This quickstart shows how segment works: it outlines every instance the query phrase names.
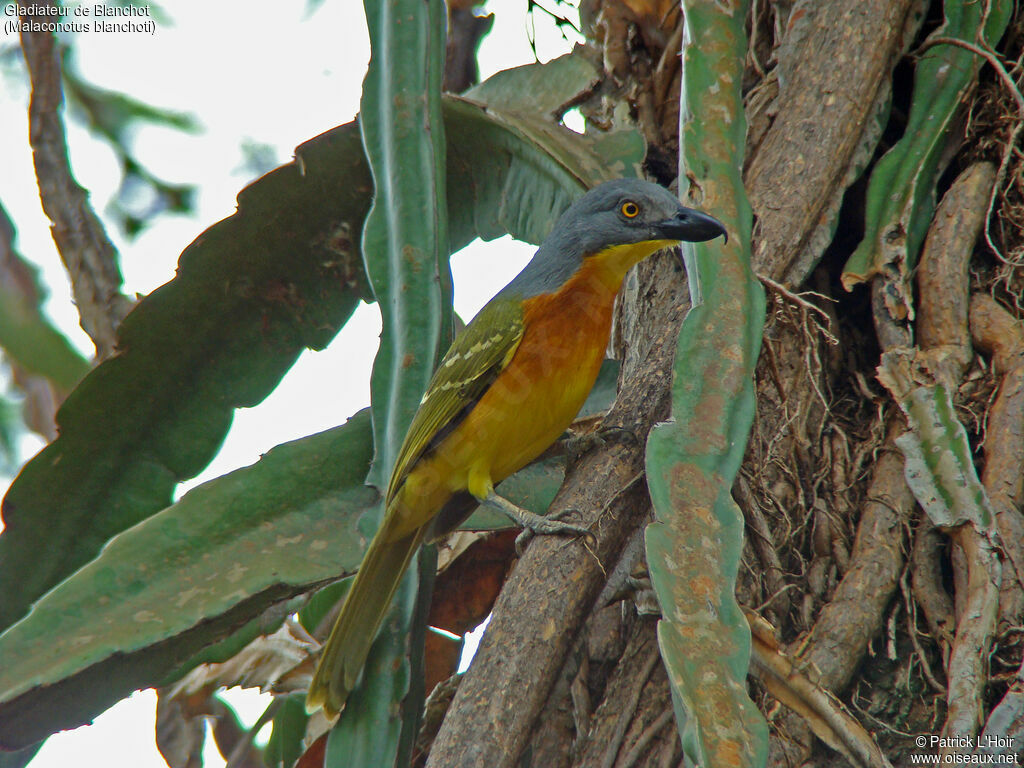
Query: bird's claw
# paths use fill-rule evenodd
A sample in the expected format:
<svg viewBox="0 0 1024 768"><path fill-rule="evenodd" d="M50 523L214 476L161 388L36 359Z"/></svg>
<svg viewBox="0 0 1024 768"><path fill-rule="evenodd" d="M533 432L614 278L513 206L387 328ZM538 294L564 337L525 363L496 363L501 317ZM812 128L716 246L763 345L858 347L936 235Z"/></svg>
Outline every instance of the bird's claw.
<svg viewBox="0 0 1024 768"><path fill-rule="evenodd" d="M567 535L584 537L589 547L596 544L596 537L587 527L570 523L564 522L564 518L577 513L579 511L569 508L552 513L547 516L524 522L524 527L515 540L516 555L521 557L526 545L536 535Z"/></svg>

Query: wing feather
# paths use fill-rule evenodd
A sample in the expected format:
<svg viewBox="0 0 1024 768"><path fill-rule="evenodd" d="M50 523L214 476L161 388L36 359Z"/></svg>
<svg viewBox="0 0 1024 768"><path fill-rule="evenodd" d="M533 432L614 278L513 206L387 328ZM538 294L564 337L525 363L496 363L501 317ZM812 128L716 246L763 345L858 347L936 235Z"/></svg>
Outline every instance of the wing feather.
<svg viewBox="0 0 1024 768"><path fill-rule="evenodd" d="M522 338L524 329L521 305L514 300L502 299L489 302L454 341L435 372L410 425L391 476L387 496L389 503L419 459L435 447L462 422L512 358Z"/></svg>

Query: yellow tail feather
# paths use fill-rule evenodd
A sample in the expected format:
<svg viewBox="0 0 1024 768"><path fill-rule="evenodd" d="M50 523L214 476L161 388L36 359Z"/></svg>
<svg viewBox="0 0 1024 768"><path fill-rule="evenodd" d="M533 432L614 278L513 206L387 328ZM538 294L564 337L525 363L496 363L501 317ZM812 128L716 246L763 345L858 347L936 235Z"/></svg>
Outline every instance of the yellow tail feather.
<svg viewBox="0 0 1024 768"><path fill-rule="evenodd" d="M330 719L338 715L344 707L347 699L356 684L374 639L412 557L422 540L423 532L421 528L400 539L391 541L384 531L379 531L372 541L326 644L309 688L306 701L306 711L313 712L322 707Z"/></svg>

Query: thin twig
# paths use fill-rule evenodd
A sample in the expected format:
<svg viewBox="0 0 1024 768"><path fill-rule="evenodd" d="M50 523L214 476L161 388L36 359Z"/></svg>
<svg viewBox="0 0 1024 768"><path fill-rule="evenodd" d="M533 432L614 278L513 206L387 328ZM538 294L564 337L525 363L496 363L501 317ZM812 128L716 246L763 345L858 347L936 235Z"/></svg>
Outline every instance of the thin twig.
<svg viewBox="0 0 1024 768"><path fill-rule="evenodd" d="M1019 266L1021 260L1007 258L992 240L989 223L992 219L996 200L1006 178L1013 152L1012 151L1019 139L1024 128L1024 118L1017 120L1003 153L990 196L986 213L986 222L984 229L985 240L987 245L1002 263L1012 266Z"/></svg>
<svg viewBox="0 0 1024 768"><path fill-rule="evenodd" d="M900 578L900 585L907 616L908 632L921 665L922 672L929 685L938 693L944 696L948 693L947 688L937 680L934 675L926 655L917 637L918 633L916 615L908 581L908 574L911 566L907 563Z"/></svg>
<svg viewBox="0 0 1024 768"><path fill-rule="evenodd" d="M995 52L988 48L956 38L944 37L935 37L928 40L921 50L940 44L954 45L965 49L985 59L993 68L1012 96L1017 106L1018 120L1004 149L1003 154L989 201L986 216L986 222L991 221L996 199L1004 181L1014 149L1024 127L1024 95ZM984 229L986 243L1001 262L1018 267L1019 262L1009 260L993 242L987 223Z"/></svg>
<svg viewBox="0 0 1024 768"><path fill-rule="evenodd" d="M116 328L131 307L131 301L120 292L122 282L116 250L88 201L88 194L76 183L70 168L66 135L61 112L63 100L60 59L53 32L29 31L26 24L19 35L31 82L31 97L29 109L30 141L42 206L52 223L51 232L62 260L69 274L82 326L96 345L98 358L102 359L112 354L116 344ZM31 4L43 7L57 7L53 0ZM26 10L30 4L20 0L19 7ZM36 16L24 16L25 21L34 20Z"/></svg>
<svg viewBox="0 0 1024 768"><path fill-rule="evenodd" d="M899 730L890 723L884 721L876 717L869 712L858 705L857 700L860 695L860 682L858 682L855 693L850 699L851 706L862 716L870 720L879 727L893 734L907 738L913 737L919 734Z"/></svg>
<svg viewBox="0 0 1024 768"><path fill-rule="evenodd" d="M1011 92L1017 105L1019 114L1024 118L1024 98L1016 84L994 51L960 39L940 36L929 39L921 48L920 52L937 45L944 44L957 46L970 51L983 58L996 70L997 74Z"/></svg>
<svg viewBox="0 0 1024 768"><path fill-rule="evenodd" d="M793 584L787 584L775 592L767 599L753 609L757 613L761 613L779 597L791 589L795 589L797 585Z"/></svg>
<svg viewBox="0 0 1024 768"><path fill-rule="evenodd" d="M668 97L668 91L672 82L668 68L670 64L680 59L683 34L683 23L680 18L655 68L654 74L655 90L659 103L664 103Z"/></svg>
<svg viewBox="0 0 1024 768"><path fill-rule="evenodd" d="M759 24L760 14L759 4L756 0L751 6L750 19L750 32L748 44L748 54L752 65L758 76L758 81L763 81L766 76L766 72L757 57L756 50L758 43Z"/></svg>
<svg viewBox="0 0 1024 768"><path fill-rule="evenodd" d="M824 319L830 330L832 322L831 318L823 309L802 297L804 296L811 296L836 303L836 299L813 291L808 291L798 294L791 291L784 286L765 275L757 273L756 277L767 287L807 310L821 315Z"/></svg>

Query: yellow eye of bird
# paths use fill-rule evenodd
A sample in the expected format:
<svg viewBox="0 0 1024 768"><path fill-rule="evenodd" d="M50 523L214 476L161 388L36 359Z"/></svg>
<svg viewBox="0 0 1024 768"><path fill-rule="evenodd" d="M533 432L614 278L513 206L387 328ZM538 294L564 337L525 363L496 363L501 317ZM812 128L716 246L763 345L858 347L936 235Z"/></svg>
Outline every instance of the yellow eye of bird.
<svg viewBox="0 0 1024 768"><path fill-rule="evenodd" d="M641 212L639 207L634 201L628 201L622 204L621 209L622 214L628 218L634 218Z"/></svg>

